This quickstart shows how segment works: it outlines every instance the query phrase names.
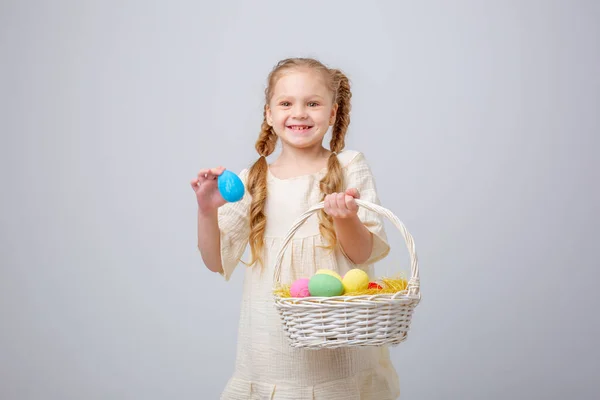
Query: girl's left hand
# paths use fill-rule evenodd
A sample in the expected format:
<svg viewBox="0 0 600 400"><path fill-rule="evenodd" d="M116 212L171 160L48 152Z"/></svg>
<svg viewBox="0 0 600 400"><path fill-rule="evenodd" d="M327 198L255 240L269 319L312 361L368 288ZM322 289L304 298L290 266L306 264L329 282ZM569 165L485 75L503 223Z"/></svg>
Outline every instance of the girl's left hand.
<svg viewBox="0 0 600 400"><path fill-rule="evenodd" d="M350 218L356 216L359 208L355 200L361 197L358 190L354 188L350 188L344 193L334 193L326 196L324 200L324 212L334 218L341 219Z"/></svg>

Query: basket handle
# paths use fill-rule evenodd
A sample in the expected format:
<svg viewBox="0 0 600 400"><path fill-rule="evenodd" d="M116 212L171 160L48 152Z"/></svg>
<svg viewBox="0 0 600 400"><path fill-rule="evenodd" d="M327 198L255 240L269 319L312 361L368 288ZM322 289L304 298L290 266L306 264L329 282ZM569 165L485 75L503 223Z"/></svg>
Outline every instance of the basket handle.
<svg viewBox="0 0 600 400"><path fill-rule="evenodd" d="M385 217L393 223L393 224L402 234L407 246L411 261L411 276L407 287L409 295L419 295L420 286L418 262L418 259L413 238L404 225L393 213L382 206L359 199L355 199L358 206L367 209ZM281 269L284 253L294 235L297 231L308 218L316 212L324 208L324 202L320 202L307 210L297 219L290 229L287 235L284 239L277 257L274 272L274 281L280 285Z"/></svg>

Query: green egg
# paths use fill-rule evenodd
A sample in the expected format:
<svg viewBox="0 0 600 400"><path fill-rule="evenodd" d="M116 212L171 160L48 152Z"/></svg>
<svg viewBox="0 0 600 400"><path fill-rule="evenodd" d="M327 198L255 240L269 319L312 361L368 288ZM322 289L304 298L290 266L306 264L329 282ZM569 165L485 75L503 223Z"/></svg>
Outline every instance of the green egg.
<svg viewBox="0 0 600 400"><path fill-rule="evenodd" d="M326 274L316 274L310 279L309 284L309 291L311 296L320 297L327 297L338 296L344 293L344 289L343 285L340 280L333 276Z"/></svg>

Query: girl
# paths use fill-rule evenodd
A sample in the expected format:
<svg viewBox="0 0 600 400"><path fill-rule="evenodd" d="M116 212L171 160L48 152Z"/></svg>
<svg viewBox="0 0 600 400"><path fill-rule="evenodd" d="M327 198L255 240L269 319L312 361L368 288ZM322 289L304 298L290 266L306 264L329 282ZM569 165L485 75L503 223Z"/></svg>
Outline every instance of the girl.
<svg viewBox="0 0 600 400"><path fill-rule="evenodd" d="M298 216L318 202L325 201L325 208L307 221L295 235L282 264L281 281L290 283L299 278L312 276L318 269L332 269L342 275L351 268L362 267L372 276L374 263L388 255L389 247L381 216L358 207L354 199L359 198L379 204L373 176L363 154L344 149L349 119L351 93L348 79L340 70L328 68L315 59L296 58L280 61L269 75L261 131L255 147L260 157L252 166L239 174L247 189L243 200L227 204L219 193L216 180L225 168L204 169L191 183L198 201L198 247L207 269L219 273L228 281L249 243L251 260L247 264L239 326L236 368L222 395L221 399L330 400L372 399L377 400L396 399L399 395L398 377L390 361L388 349L376 347L315 350L296 349L289 346L273 301L273 268L282 240ZM273 152L278 141L282 144L281 155L269 166L266 158ZM323 147L323 138L332 125L330 151Z"/></svg>

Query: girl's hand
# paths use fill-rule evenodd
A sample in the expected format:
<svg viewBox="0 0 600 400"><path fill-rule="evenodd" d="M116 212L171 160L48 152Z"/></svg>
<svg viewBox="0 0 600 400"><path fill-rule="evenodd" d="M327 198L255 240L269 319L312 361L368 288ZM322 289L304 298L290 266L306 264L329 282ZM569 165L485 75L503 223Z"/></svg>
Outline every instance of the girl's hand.
<svg viewBox="0 0 600 400"><path fill-rule="evenodd" d="M350 188L344 193L334 193L326 196L324 200L324 212L335 219L343 219L355 217L358 212L358 206L354 199L360 198L358 190L354 188Z"/></svg>
<svg viewBox="0 0 600 400"><path fill-rule="evenodd" d="M200 170L197 177L192 180L191 183L192 188L196 194L198 204L200 212L207 213L214 211L226 203L226 201L219 192L218 187L217 178L222 174L225 169L224 167L219 167L217 168Z"/></svg>

